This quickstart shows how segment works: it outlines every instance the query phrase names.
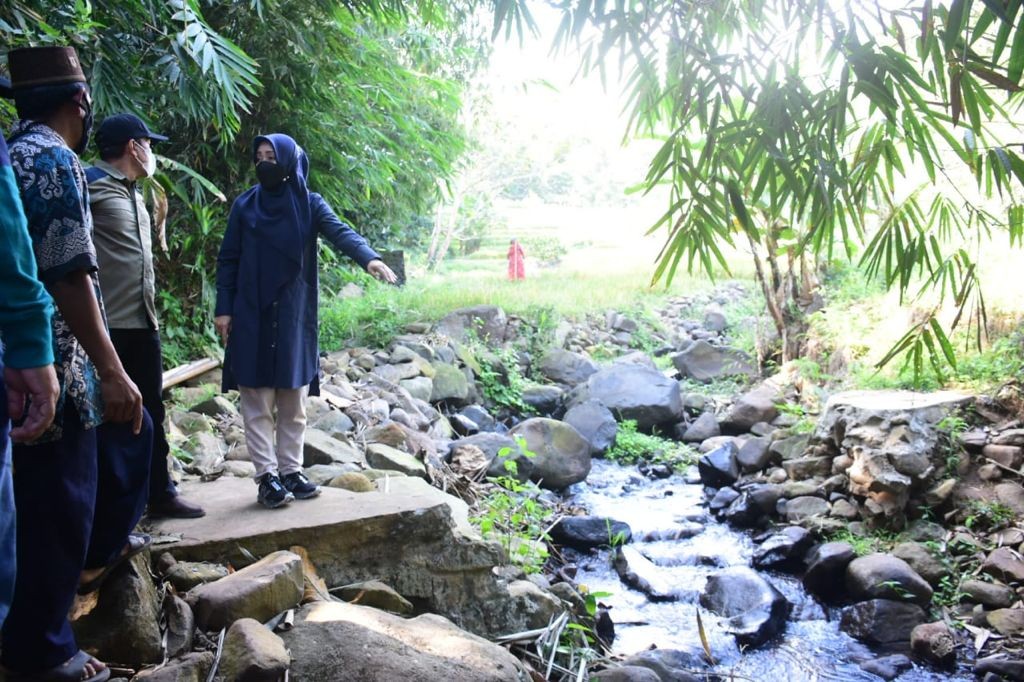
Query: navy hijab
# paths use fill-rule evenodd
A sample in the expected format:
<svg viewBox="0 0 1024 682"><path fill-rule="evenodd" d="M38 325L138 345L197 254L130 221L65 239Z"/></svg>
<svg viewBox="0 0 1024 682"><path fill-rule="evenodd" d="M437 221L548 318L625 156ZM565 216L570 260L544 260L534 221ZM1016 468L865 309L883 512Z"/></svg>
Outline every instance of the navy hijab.
<svg viewBox="0 0 1024 682"><path fill-rule="evenodd" d="M308 158L302 148L289 135L275 133L253 138L253 161L260 143L267 142L273 147L277 162L285 171L287 178L280 188L270 191L258 184L241 195L236 203L242 225L252 229L256 236L258 269L257 292L259 307L264 308L275 302L282 287L295 280L302 270L304 245L312 228L309 193L306 183L309 166Z"/></svg>

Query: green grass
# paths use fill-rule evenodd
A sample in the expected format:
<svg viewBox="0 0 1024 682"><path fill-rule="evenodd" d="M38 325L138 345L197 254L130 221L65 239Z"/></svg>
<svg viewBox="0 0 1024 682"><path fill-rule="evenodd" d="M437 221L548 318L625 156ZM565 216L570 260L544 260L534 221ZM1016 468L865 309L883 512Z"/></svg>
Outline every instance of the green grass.
<svg viewBox="0 0 1024 682"><path fill-rule="evenodd" d="M623 420L619 425L615 445L607 451L606 458L621 464L633 464L643 461L655 464L666 464L675 470L680 471L696 462L696 452L687 445L657 436L638 432L636 420Z"/></svg>

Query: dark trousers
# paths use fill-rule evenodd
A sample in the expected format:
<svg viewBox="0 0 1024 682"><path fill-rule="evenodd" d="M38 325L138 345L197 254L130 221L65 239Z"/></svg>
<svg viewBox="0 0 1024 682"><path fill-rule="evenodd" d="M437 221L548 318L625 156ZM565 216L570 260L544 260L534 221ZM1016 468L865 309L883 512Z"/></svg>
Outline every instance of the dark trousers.
<svg viewBox="0 0 1024 682"><path fill-rule="evenodd" d="M67 616L73 601L92 531L98 479L96 431L82 429L77 411L69 404L64 409L63 436L59 441L29 446L18 444L13 447L15 501L18 509L17 540L17 572L13 602L3 628L3 664L14 671L26 673L50 668L70 659L78 650Z"/></svg>
<svg viewBox="0 0 1024 682"><path fill-rule="evenodd" d="M3 376L3 364L0 358L0 627L4 623L13 595L16 565L16 545L15 541L16 519L11 469L11 456L9 436L10 423L8 413L6 393Z"/></svg>
<svg viewBox="0 0 1024 682"><path fill-rule="evenodd" d="M109 329L112 342L126 372L141 392L144 406L151 416L153 424L153 441L149 493L150 501L158 502L177 495L177 490L168 473L168 457L170 450L164 429L165 413L162 395L162 355L159 331L147 329Z"/></svg>
<svg viewBox="0 0 1024 682"><path fill-rule="evenodd" d="M136 437L128 425L114 424L84 431L76 409L68 401L63 410L63 437L57 442L14 446L14 490L18 513L17 536L17 572L13 602L3 629L2 664L14 671L28 673L49 669L70 658L79 650L67 618L83 568L104 566L126 546L127 535L141 517L146 501L152 430L149 415L144 415L142 432Z"/></svg>

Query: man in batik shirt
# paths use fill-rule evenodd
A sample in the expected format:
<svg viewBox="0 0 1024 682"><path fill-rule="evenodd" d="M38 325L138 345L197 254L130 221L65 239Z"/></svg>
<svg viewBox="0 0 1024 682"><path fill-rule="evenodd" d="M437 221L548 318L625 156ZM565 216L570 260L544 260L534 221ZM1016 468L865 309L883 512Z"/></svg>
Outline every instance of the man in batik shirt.
<svg viewBox="0 0 1024 682"><path fill-rule="evenodd" d="M125 372L107 335L95 272L97 268L84 172L76 154L84 149L91 123L91 99L76 53L72 48L49 47L14 50L7 55L19 119L9 135L11 161L23 202L39 276L57 306L51 323L60 391L53 426L30 444L16 444L13 451L15 500L17 507L17 572L13 602L2 632L2 664L16 678L103 681L111 675L105 665L78 648L67 617L76 592L97 586L112 568L147 545L149 537L129 535L144 509L149 452L140 482L137 465L119 459L121 453L97 453L96 428L103 420L122 423L136 433L152 428L142 409L140 393Z"/></svg>

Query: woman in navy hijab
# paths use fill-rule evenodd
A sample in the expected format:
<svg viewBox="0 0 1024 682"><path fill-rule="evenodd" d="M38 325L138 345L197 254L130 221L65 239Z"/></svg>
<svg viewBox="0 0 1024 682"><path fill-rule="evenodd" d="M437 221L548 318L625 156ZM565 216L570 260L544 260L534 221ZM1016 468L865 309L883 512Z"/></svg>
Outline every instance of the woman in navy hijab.
<svg viewBox="0 0 1024 682"><path fill-rule="evenodd" d="M286 134L259 136L253 142L255 169L259 182L235 200L217 261L215 326L226 346L222 390L238 388L248 450L256 467L259 503L273 509L294 500L315 497L321 490L302 474L306 395L319 395L317 238L323 236L337 251L351 258L376 278L393 284L397 278L363 237L338 218L324 199L307 188L308 160L304 151Z"/></svg>

